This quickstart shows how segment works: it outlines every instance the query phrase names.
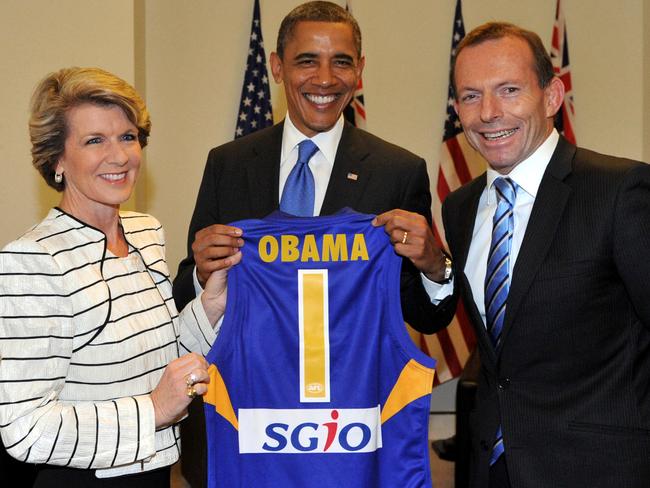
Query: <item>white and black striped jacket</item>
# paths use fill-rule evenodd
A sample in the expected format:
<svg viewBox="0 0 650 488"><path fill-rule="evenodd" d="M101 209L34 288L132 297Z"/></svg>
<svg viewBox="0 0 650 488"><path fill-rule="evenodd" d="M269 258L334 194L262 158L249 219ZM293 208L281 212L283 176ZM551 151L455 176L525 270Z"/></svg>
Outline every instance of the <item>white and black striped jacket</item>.
<svg viewBox="0 0 650 488"><path fill-rule="evenodd" d="M107 252L105 234L57 209L52 209L44 220L0 252L0 427L4 444L13 457L32 463L44 463L96 470L98 478L150 470L175 463L179 455L178 425L155 431L153 406L149 396L169 361L190 350L206 354L216 336L197 297L179 315L175 307L164 248L164 235L160 223L153 217L132 212L120 212L121 222L130 250L141 269L137 278L150 283L149 289L115 295L120 286L118 281L108 283L104 273L112 256ZM129 312L117 317L110 312L118 299L122 308L127 304ZM122 276L111 276L109 280L119 280Z"/></svg>

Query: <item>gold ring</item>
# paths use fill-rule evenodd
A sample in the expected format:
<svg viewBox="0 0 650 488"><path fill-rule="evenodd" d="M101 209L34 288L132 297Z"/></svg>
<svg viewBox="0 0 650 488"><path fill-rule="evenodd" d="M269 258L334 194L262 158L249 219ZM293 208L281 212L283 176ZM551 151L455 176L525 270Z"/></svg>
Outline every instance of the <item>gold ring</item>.
<svg viewBox="0 0 650 488"><path fill-rule="evenodd" d="M195 386L188 386L186 390L186 394L189 398L193 399L196 397L197 393L197 392L194 387Z"/></svg>
<svg viewBox="0 0 650 488"><path fill-rule="evenodd" d="M191 373L186 376L186 385L189 387L193 386L195 384L197 379L195 374L193 373Z"/></svg>
<svg viewBox="0 0 650 488"><path fill-rule="evenodd" d="M406 244L408 235L408 232L406 231L404 231L403 237L401 241L402 244Z"/></svg>

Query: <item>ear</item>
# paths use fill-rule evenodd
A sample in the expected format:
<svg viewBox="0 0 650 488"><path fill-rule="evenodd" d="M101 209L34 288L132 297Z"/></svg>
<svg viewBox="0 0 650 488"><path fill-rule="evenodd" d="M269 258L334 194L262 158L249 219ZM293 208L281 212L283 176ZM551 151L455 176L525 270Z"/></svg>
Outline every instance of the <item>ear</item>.
<svg viewBox="0 0 650 488"><path fill-rule="evenodd" d="M553 77L550 83L544 90L546 116L549 118L554 117L559 110L564 100L565 91L564 84L558 77Z"/></svg>
<svg viewBox="0 0 650 488"><path fill-rule="evenodd" d="M283 70L282 61L279 56L276 52L272 52L269 59L270 63L271 71L274 79L276 83L280 84L283 80L282 74Z"/></svg>
<svg viewBox="0 0 650 488"><path fill-rule="evenodd" d="M64 167L62 157L57 161L57 163L54 169L55 169L55 173L62 174L64 173Z"/></svg>
<svg viewBox="0 0 650 488"><path fill-rule="evenodd" d="M365 66L365 56L361 56L357 64L357 78L361 79L360 78L362 77L362 73Z"/></svg>

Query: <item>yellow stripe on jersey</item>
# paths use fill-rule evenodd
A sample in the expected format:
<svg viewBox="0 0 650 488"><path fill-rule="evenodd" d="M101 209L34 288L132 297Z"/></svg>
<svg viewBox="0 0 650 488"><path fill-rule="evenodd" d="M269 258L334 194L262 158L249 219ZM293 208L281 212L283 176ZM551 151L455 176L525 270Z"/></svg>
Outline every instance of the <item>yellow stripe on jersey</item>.
<svg viewBox="0 0 650 488"><path fill-rule="evenodd" d="M301 402L316 402L329 401L329 324L328 313L327 270L299 270L299 311L301 378Z"/></svg>
<svg viewBox="0 0 650 488"><path fill-rule="evenodd" d="M217 412L225 419L232 424L235 429L239 430L238 420L234 411L226 385L217 367L212 363L208 369L210 380L208 387L208 391L203 395L204 402L214 405Z"/></svg>
<svg viewBox="0 0 650 488"><path fill-rule="evenodd" d="M431 393L433 385L433 381L435 370L424 366L411 359L403 368L382 409L381 416L381 422L384 423L410 403L422 397Z"/></svg>

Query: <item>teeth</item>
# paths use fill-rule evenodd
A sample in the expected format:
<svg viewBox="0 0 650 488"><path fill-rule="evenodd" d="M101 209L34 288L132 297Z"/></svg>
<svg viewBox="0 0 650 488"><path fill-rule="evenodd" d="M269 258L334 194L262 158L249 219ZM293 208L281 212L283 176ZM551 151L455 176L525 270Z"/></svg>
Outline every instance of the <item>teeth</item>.
<svg viewBox="0 0 650 488"><path fill-rule="evenodd" d="M117 181L125 178L126 174L127 173L118 173L116 174L104 174L100 176L103 178L112 181Z"/></svg>
<svg viewBox="0 0 650 488"><path fill-rule="evenodd" d="M333 102L336 99L336 95L329 95L325 96L306 94L306 98L313 103L320 104L324 104Z"/></svg>
<svg viewBox="0 0 650 488"><path fill-rule="evenodd" d="M486 139L491 140L495 140L508 137L515 133L517 129L512 129L508 130L502 130L497 132L489 133L483 133L483 135Z"/></svg>

